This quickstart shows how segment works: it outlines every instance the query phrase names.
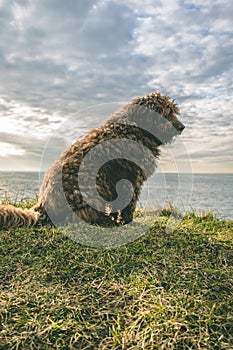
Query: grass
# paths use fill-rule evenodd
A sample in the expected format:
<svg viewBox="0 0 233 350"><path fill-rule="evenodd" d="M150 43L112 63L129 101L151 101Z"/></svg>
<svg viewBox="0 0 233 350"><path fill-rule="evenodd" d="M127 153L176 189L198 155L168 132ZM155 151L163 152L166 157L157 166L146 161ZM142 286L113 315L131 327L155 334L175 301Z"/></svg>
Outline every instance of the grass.
<svg viewBox="0 0 233 350"><path fill-rule="evenodd" d="M147 349L210 349L233 349L233 222L221 221L209 214L197 217L194 213L186 214L173 231L167 233L166 226L170 216L166 210L162 216L154 216L152 227L144 236L130 244L116 248L98 249L83 246L67 237L64 233L49 226L41 228L23 228L0 232L1 246L1 328L0 349Z"/></svg>

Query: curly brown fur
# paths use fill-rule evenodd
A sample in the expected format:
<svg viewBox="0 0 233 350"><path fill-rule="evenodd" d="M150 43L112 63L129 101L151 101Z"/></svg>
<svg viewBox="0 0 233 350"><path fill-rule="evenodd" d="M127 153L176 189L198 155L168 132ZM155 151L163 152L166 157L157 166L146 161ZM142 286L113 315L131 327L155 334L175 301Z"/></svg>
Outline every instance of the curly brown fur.
<svg viewBox="0 0 233 350"><path fill-rule="evenodd" d="M159 146L171 142L173 138L183 130L184 126L177 118L179 110L176 104L167 96L162 96L159 91L143 97L135 99L108 118L106 122L98 128L93 130L74 144L56 160L46 174L40 190L38 203L31 210L40 214L40 218L31 223L43 224L50 221L57 224L67 224L78 218L93 224L108 225L131 222L141 190L143 183L155 171L156 165L155 159L159 156ZM132 183L131 200L125 207L111 211L111 204L117 197L116 184L123 179L127 179ZM100 197L92 198L90 182L94 169L91 161L83 166L85 158L91 150L93 160L99 157L104 159L109 152L114 151L118 156L104 163L96 175L96 188ZM125 144L130 155L136 154L139 162L121 156ZM107 204L108 208L107 213L101 207L101 197ZM85 187L85 193L81 192L79 180L80 176ZM125 192L129 191L125 183ZM91 203L85 198L91 198ZM108 147L106 150L106 144L109 140ZM2 223L3 227L7 220ZM141 149L138 145L142 145Z"/></svg>
<svg viewBox="0 0 233 350"><path fill-rule="evenodd" d="M11 227L15 227L30 226L34 225L39 221L40 213L35 211L32 209L23 209L15 207L12 205L0 205L0 229L6 229Z"/></svg>

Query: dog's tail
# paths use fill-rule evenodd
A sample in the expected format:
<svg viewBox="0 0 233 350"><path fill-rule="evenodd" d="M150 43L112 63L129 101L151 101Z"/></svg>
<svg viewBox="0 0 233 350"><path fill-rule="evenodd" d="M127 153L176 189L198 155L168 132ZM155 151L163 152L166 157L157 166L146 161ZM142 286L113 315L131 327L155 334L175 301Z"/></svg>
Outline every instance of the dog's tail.
<svg viewBox="0 0 233 350"><path fill-rule="evenodd" d="M0 205L0 229L4 229L20 227L24 227L37 225L42 223L45 220L42 220L42 216L40 211L36 211L33 206L31 209L24 209L16 207L12 205Z"/></svg>

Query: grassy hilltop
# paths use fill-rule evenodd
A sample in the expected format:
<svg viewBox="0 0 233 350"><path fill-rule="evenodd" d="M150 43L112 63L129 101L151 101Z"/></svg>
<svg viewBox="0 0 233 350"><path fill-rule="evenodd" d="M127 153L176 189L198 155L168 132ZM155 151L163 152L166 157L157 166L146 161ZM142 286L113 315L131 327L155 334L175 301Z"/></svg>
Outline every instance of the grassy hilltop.
<svg viewBox="0 0 233 350"><path fill-rule="evenodd" d="M179 223L174 232L166 232L168 216L154 217L152 228L142 237L129 245L108 249L96 249L83 246L71 240L63 233L51 227L15 229L0 232L1 246L1 303L0 307L1 319L0 349L164 349L233 349L233 222L219 221L209 214L199 217L194 214L187 214Z"/></svg>

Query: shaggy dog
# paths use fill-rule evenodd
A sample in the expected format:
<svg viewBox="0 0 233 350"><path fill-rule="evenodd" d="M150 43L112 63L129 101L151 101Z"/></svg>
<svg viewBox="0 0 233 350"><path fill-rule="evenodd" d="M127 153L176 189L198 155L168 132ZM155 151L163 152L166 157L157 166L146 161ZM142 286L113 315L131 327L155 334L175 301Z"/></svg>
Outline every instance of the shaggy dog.
<svg viewBox="0 0 233 350"><path fill-rule="evenodd" d="M37 204L32 208L28 210L19 209L12 206L0 206L0 228L15 227L48 223L63 225L83 220L91 224L96 224L105 226L131 223L143 183L152 175L155 170L160 146L171 142L175 136L181 133L185 126L177 118L179 110L176 104L167 96L162 96L159 91L143 97L135 99L108 118L106 122L98 128L93 130L74 144L58 158L47 172L42 183Z"/></svg>

